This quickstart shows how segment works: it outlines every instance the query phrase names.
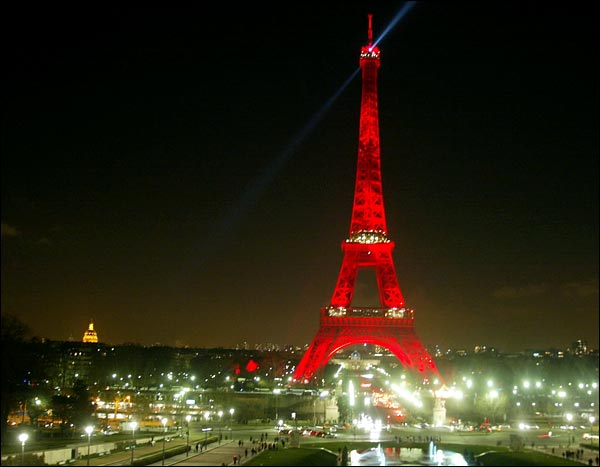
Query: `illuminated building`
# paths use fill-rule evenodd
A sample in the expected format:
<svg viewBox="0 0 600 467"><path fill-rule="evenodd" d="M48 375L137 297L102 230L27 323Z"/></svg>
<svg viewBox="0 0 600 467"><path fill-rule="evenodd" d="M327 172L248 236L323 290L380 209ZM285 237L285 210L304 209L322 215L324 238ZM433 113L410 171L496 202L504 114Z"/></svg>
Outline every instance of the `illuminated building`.
<svg viewBox="0 0 600 467"><path fill-rule="evenodd" d="M98 343L98 338L97 333L94 329L93 321L91 320L88 328L84 333L82 342L85 343Z"/></svg>

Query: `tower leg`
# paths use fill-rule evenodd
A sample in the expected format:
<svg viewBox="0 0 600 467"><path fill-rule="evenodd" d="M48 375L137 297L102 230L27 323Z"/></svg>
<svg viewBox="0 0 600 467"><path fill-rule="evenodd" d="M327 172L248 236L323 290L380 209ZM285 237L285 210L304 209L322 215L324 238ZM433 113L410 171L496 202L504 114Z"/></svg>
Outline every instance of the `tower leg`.
<svg viewBox="0 0 600 467"><path fill-rule="evenodd" d="M336 307L342 307L346 308L351 305L358 271L358 262L357 257L360 253L357 251L346 251L344 257L334 292L331 301L331 306Z"/></svg>

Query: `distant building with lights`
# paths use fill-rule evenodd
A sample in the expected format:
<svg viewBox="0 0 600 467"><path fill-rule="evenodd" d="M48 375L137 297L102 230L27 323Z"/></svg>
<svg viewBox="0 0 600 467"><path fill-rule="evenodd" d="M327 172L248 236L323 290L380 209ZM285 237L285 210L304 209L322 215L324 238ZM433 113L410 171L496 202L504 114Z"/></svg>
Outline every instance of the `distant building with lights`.
<svg viewBox="0 0 600 467"><path fill-rule="evenodd" d="M90 321L90 323L88 329L84 332L83 339L83 343L98 343L98 338L97 333L94 329L93 321Z"/></svg>
<svg viewBox="0 0 600 467"><path fill-rule="evenodd" d="M568 350L568 352L572 354L573 355L588 355L588 348L587 341L579 339L572 343Z"/></svg>

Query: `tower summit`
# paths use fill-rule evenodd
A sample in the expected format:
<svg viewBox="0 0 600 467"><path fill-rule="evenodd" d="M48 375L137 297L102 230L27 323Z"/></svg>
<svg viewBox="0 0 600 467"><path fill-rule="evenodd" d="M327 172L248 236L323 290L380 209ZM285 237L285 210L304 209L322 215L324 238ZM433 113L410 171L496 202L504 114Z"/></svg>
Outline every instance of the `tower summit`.
<svg viewBox="0 0 600 467"><path fill-rule="evenodd" d="M394 244L388 237L383 195L381 172L377 80L380 63L380 50L373 42L372 15L368 14L368 43L361 48L359 63L362 71L362 87L357 166L354 197L349 234L348 238L342 242L343 259L336 286L329 306L321 308L320 329L299 364L294 375L294 380L307 383L316 377L335 353L348 346L356 344L372 344L379 345L393 352L404 366L421 373L426 377L439 374L436 366L415 332L413 310L406 307L399 285L392 256ZM360 268L375 269L379 294L379 306L371 308L353 308L352 303L357 275Z"/></svg>

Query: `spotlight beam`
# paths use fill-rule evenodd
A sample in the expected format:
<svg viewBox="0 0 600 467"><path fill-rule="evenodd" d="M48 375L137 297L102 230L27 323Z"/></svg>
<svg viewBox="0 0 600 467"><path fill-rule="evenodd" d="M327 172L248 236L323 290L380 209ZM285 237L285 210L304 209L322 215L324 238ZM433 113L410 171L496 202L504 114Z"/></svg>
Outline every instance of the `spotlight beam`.
<svg viewBox="0 0 600 467"><path fill-rule="evenodd" d="M233 228L258 201L269 185L314 129L323 119L327 112L352 81L359 73L361 69L357 67L343 83L323 105L319 110L314 113L305 126L298 131L278 156L273 159L257 178L250 182L240 196L237 203L229 209L226 213L218 222L216 228L218 238ZM374 43L374 46L378 44L412 8L416 2L410 1L405 3Z"/></svg>

